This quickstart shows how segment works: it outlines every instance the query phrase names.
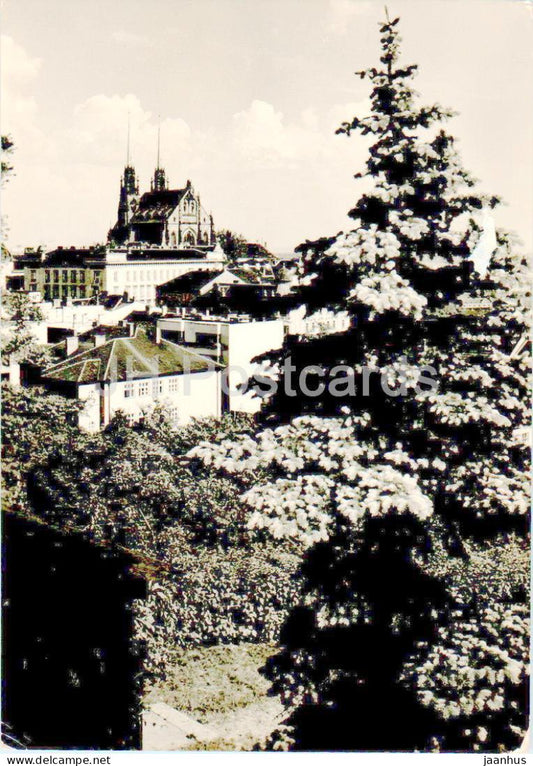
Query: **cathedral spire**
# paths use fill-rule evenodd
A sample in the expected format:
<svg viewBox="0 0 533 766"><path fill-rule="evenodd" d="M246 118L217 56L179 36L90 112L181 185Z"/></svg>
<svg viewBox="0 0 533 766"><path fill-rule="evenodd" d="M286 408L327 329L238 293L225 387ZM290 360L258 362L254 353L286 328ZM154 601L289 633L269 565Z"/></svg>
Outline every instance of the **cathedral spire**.
<svg viewBox="0 0 533 766"><path fill-rule="evenodd" d="M126 163L121 185L121 196L127 197L129 195L134 195L138 194L138 188L135 170L131 163L130 148L130 113L128 112L127 134L126 153Z"/></svg>
<svg viewBox="0 0 533 766"><path fill-rule="evenodd" d="M126 167L130 167L130 112L128 112L127 133L127 148Z"/></svg>
<svg viewBox="0 0 533 766"><path fill-rule="evenodd" d="M160 117L158 120L157 145L157 163L152 184L152 191L161 191L167 189L166 177L165 170L161 168L160 159Z"/></svg>
<svg viewBox="0 0 533 766"><path fill-rule="evenodd" d="M160 167L160 116L158 116L158 123L157 144L157 161L156 168L159 169Z"/></svg>

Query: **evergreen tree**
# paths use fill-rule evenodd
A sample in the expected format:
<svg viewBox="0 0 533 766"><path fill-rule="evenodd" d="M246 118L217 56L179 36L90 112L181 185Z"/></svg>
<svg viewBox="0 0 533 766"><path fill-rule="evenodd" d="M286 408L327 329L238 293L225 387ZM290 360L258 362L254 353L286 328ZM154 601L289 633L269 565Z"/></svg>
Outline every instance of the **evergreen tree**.
<svg viewBox="0 0 533 766"><path fill-rule="evenodd" d="M520 701L526 674L525 584L496 586L493 571L477 589L464 589L464 580L497 545L521 549L527 524L528 490L524 475L525 450L513 437L526 416L524 362L511 358L504 338L510 315L515 315L511 332L515 338L526 325L517 311L516 278L509 273L510 241L501 233L491 271L497 297L490 315L465 312L459 297L482 288L469 255L481 234L472 214L499 201L470 191L475 182L462 168L452 137L435 126L452 114L439 106L419 107L410 83L417 66L399 67L398 18L381 24L382 67L358 73L372 83L372 114L343 124L339 132L375 135L366 171L374 185L349 211L357 226L350 232L304 244L303 298L311 311L324 306L350 312L351 326L348 332L310 341L290 341L274 361L280 384L265 413L266 429L253 437L200 446L192 453L210 467L235 476L257 471L257 483L242 498L255 511L250 523L276 538L296 539L306 548L303 597L283 628L280 652L270 661L267 673L287 706L288 744L298 749L408 750L417 749L498 749L517 745L525 725L525 710ZM287 383L288 371L299 380L301 372L316 395L304 396ZM446 656L445 671L438 677L435 667ZM487 690L483 681L494 673L494 684ZM473 677L461 672L472 666Z"/></svg>

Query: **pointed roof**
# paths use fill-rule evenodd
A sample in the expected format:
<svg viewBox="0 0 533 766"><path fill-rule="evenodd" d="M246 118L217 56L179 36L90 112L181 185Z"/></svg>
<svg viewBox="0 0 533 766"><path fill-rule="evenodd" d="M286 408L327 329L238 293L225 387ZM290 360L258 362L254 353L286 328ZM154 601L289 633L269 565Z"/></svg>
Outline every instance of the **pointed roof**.
<svg viewBox="0 0 533 766"><path fill-rule="evenodd" d="M131 223L141 223L151 221L162 221L169 217L185 195L189 190L187 187L183 189L168 190L168 189L156 190L144 193L141 197L137 208L131 219Z"/></svg>
<svg viewBox="0 0 533 766"><path fill-rule="evenodd" d="M198 372L222 368L222 366L190 350L166 340L157 343L148 337L146 330L138 328L134 337L114 338L97 347L77 352L60 362L50 366L43 371L41 376L43 380L59 380L80 383L113 382L180 374L191 372Z"/></svg>

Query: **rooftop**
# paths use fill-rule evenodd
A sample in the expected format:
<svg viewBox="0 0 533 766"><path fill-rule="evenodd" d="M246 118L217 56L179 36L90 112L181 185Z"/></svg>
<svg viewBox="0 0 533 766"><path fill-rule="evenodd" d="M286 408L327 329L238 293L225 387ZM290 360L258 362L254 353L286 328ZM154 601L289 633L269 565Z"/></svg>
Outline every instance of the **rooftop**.
<svg viewBox="0 0 533 766"><path fill-rule="evenodd" d="M166 375L205 371L221 367L193 352L166 340L157 343L149 337L147 330L139 327L133 337L125 336L115 337L105 341L100 346L87 348L88 335L81 339L80 349L61 361L50 366L43 371L41 377L45 379L81 383L124 381L134 378L151 378Z"/></svg>
<svg viewBox="0 0 533 766"><path fill-rule="evenodd" d="M131 223L144 223L150 221L162 221L168 218L187 192L189 188L182 188L184 189L168 190L169 189L146 192L141 196L138 207L131 219Z"/></svg>

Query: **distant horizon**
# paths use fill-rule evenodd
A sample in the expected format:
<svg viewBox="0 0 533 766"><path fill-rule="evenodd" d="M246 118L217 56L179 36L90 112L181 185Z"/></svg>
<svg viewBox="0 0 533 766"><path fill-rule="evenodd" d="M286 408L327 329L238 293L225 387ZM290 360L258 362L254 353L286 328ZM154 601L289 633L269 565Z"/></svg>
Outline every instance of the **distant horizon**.
<svg viewBox="0 0 533 766"><path fill-rule="evenodd" d="M369 85L353 72L379 64L378 24L383 14L383 3L370 0L256 0L253 4L240 0L153 0L149 7L141 0L74 4L67 0L5 0L2 42L2 132L12 136L14 173L3 191L3 213L7 221L7 247L15 253L26 247L87 246L104 242L116 218L120 177L126 164L128 119L130 123L130 160L147 191L156 164L158 125L161 130L161 162L174 189L190 179L207 211L212 211L216 230L229 229L280 254L292 253L298 244L354 227L347 213L365 186L352 177L364 168L369 140L335 135L339 123L368 110ZM496 226L517 232L527 252L532 250L533 168L533 109L527 98L533 71L530 4L519 0L396 0L388 11L401 17L402 63L419 63L419 76L413 81L423 103L439 102L459 112L444 128L456 137L465 168L480 179L479 191L501 196L507 204L496 210Z"/></svg>

